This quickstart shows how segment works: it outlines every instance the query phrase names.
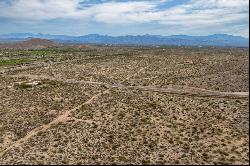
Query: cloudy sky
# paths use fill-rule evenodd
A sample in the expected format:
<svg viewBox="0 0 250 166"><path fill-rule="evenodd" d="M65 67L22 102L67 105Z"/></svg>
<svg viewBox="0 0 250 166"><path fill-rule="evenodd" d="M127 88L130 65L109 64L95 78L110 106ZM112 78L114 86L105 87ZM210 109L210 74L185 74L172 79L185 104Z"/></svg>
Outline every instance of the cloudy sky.
<svg viewBox="0 0 250 166"><path fill-rule="evenodd" d="M249 4L248 0L0 0L0 34L21 32L77 35L94 34L92 33L105 34L114 36L121 35L139 35L146 34L169 35L185 34L188 35L205 35L222 33L249 37Z"/></svg>

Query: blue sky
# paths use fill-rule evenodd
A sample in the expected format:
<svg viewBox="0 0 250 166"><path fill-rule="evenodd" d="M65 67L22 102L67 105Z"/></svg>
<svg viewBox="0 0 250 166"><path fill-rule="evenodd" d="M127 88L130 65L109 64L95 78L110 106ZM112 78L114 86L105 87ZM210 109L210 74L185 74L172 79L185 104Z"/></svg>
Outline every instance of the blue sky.
<svg viewBox="0 0 250 166"><path fill-rule="evenodd" d="M205 35L222 33L248 37L249 35L249 4L248 0L0 0L0 34L11 33L42 33L70 35L105 34L114 36L123 35L140 35L144 34L167 35L176 35L180 34L193 35Z"/></svg>

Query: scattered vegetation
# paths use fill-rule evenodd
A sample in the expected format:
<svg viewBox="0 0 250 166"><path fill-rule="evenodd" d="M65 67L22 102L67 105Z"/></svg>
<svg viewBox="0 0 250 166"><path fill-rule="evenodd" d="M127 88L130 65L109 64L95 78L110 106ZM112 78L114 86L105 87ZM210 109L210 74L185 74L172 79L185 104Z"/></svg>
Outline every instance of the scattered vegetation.
<svg viewBox="0 0 250 166"><path fill-rule="evenodd" d="M143 91L134 87L143 86L162 88L179 88L192 87L229 92L247 92L249 87L248 76L248 48L204 48L182 47L133 47L83 46L79 45L37 50L0 50L0 71L5 74L0 74L0 153L6 150L4 155L0 156L0 164L146 164L249 164L249 116L248 99L197 97L184 95L176 95L163 92ZM27 137L28 139L11 147L16 141ZM42 57L43 63L23 64L35 61L40 62ZM62 116L66 111L71 111L68 117ZM30 137L26 136L35 131L40 131ZM46 125L56 121L51 127ZM40 130L45 124L45 130ZM118 85L130 86L125 88Z"/></svg>
<svg viewBox="0 0 250 166"><path fill-rule="evenodd" d="M0 60L0 66L3 66L14 65L26 63L32 62L35 60L28 58L22 58L20 59L12 59L4 60Z"/></svg>

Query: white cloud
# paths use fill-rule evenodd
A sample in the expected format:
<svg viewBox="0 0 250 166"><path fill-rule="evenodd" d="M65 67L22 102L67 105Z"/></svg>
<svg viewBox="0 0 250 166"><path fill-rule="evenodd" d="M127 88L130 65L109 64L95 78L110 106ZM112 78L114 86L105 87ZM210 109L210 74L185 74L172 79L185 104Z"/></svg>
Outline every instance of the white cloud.
<svg viewBox="0 0 250 166"><path fill-rule="evenodd" d="M192 3L195 7L204 8L212 8L210 7L217 8L247 8L248 5L249 7L249 1L247 0L193 0Z"/></svg>
<svg viewBox="0 0 250 166"><path fill-rule="evenodd" d="M242 18L247 16L249 13L242 13L242 11L248 11L249 3L247 0L194 0L187 4L181 5L167 9L157 10L160 5L167 2L166 0L146 1L117 2L113 1L94 5L88 8L79 9L79 3L84 1L82 0L17 0L12 2L12 5L7 5L4 3L0 3L0 16L18 20L47 20L59 18L80 19L92 19L96 21L107 23L127 23L142 22L159 21L165 23L169 22L171 23L175 21L179 24L181 21L190 22L204 22L207 20L214 21L222 19L222 17L227 18L231 18L233 22L235 19L231 16L235 15L237 19L242 14Z"/></svg>
<svg viewBox="0 0 250 166"><path fill-rule="evenodd" d="M222 24L233 23L237 21L241 21L245 19L245 21L247 21L248 15L249 12L242 12L248 10L249 5L248 1L242 0L234 0L234 4L229 0L229 4L224 3L224 0L194 0L188 4L178 6L164 12L166 17L165 17L161 19L162 22L167 24L168 23L173 23L175 22L179 24L186 25L199 25L204 26L204 24L207 25L211 25Z"/></svg>
<svg viewBox="0 0 250 166"><path fill-rule="evenodd" d="M153 3L151 2L146 2L142 1L144 2L112 2L100 4L91 7L82 12L84 13L88 13L88 15L96 21L106 23L128 23L141 22L152 21L152 19L150 18L145 18L145 17L156 13L152 13L157 6L158 2Z"/></svg>
<svg viewBox="0 0 250 166"><path fill-rule="evenodd" d="M215 27L220 28L234 24L240 26L241 23L248 24L249 16L249 0L192 0L184 4L175 6L170 8L163 8L159 9L158 7L172 0L160 0L148 1L144 0L140 1L131 1L127 2L107 1L106 0L102 3L92 5L86 8L80 8L79 3L84 1L82 0L14 0L11 5L1 2L0 3L0 17L4 17L10 19L24 21L38 21L55 19L59 18L64 19L75 19L81 21L91 20L91 21L109 24L123 24L146 23L154 21L154 22L168 26L179 26L186 27L190 26L194 29ZM244 34L248 33L248 30L241 29L246 32L239 32L240 34Z"/></svg>
<svg viewBox="0 0 250 166"><path fill-rule="evenodd" d="M11 19L20 20L46 20L58 18L73 18L78 13L77 8L79 1L77 0L62 0L58 1L54 0L15 0L17 1L13 1L11 5L9 5L5 3L4 2L0 3L0 16L6 17Z"/></svg>

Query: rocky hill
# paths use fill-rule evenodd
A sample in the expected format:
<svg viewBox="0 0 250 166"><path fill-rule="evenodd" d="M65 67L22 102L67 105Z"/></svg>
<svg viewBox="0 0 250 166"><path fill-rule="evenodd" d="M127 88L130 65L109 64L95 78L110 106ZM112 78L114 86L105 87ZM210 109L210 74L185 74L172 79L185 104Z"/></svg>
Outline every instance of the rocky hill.
<svg viewBox="0 0 250 166"><path fill-rule="evenodd" d="M0 44L0 48L13 49L41 49L51 47L58 46L59 44L54 42L50 40L45 39L33 38L28 38L27 40L23 41L16 42L4 43Z"/></svg>

